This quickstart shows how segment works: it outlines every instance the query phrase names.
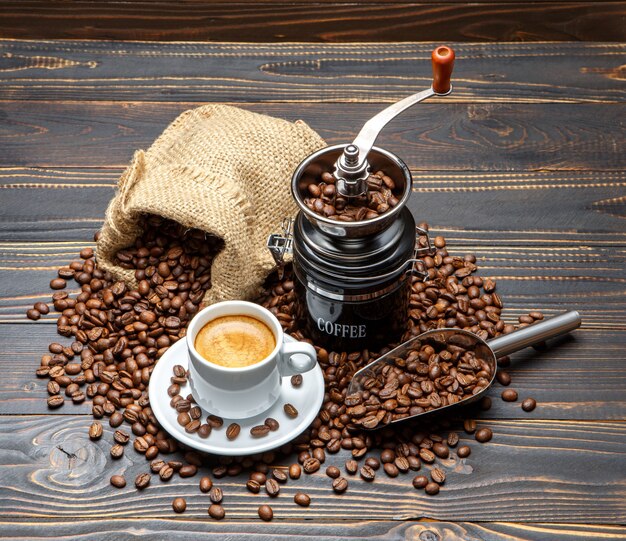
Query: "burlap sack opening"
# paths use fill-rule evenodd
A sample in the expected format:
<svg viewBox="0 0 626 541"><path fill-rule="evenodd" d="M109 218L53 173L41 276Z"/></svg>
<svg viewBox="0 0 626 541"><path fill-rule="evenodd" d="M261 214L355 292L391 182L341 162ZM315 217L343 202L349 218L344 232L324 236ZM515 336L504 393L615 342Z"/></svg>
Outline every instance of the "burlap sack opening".
<svg viewBox="0 0 626 541"><path fill-rule="evenodd" d="M109 205L97 247L98 263L116 277L135 285L134 272L114 265L115 252L131 245L141 232L140 219L146 213L159 215L191 228L197 228L224 239L224 249L214 260L212 268L212 287L205 295L204 302L208 304L229 299L246 299L256 296L264 279L274 266L274 261L266 247L268 234L279 231L283 218L295 215L296 207L290 192L290 179L295 168L306 156L325 146L325 142L302 121L291 122L223 105L208 105L181 113L146 152L137 150L131 163L119 180L117 193Z"/></svg>

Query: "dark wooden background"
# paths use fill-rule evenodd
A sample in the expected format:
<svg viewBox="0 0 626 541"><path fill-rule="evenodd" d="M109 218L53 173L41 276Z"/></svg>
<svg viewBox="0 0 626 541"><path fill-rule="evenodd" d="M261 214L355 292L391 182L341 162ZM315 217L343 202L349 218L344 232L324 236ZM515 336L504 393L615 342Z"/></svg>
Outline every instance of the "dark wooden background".
<svg viewBox="0 0 626 541"><path fill-rule="evenodd" d="M624 2L367 2L76 2L32 0L0 3L0 535L9 539L57 538L78 539L293 539L540 540L626 539L626 353L626 171L625 117L626 11ZM125 470L129 478L146 469L145 459L131 450L114 465L108 453L111 429L100 442L90 442L86 432L91 420L87 405L47 411L45 383L33 376L40 356L56 335L53 315L30 323L23 314L34 301L50 299L47 285L55 270L91 243L118 178L136 148L146 148L171 120L187 108L210 102L223 102L292 120L303 118L331 144L350 140L365 120L386 105L429 84L431 40L450 42L458 53L453 96L418 105L388 126L378 143L401 156L412 169L415 190L410 205L417 218L448 238L452 253L477 253L481 274L496 278L508 321L536 307L551 315L567 309L580 309L585 326L552 351L519 353L511 373L520 397L535 396L540 406L530 415L494 395L494 406L480 421L496 433L491 444L477 447L465 463L450 462L449 482L437 497L427 497L410 487L410 477L380 478L372 486L354 479L347 494L334 497L322 472L286 486L273 504L276 519L268 525L255 518L261 497L246 493L242 478L223 480L227 521L208 521L206 496L196 491L197 478L155 484L145 491L111 489L107 480L113 471ZM314 503L306 511L293 505L293 493L304 488ZM170 500L187 495L188 511L180 517L171 513Z"/></svg>

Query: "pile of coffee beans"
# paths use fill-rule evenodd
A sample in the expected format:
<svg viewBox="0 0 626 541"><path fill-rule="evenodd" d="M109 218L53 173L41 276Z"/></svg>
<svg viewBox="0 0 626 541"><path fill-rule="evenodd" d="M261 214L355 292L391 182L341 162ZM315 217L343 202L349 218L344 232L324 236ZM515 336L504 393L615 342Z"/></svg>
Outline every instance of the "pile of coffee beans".
<svg viewBox="0 0 626 541"><path fill-rule="evenodd" d="M304 198L304 204L315 213L330 219L347 222L353 222L373 219L385 213L398 204L399 198L394 180L382 171L370 174L367 180L368 190L366 195L353 198L345 198L338 194L336 188L336 180L330 172L324 172L319 183L311 183L307 188L308 197Z"/></svg>
<svg viewBox="0 0 626 541"><path fill-rule="evenodd" d="M359 379L361 390L346 397L344 401L353 424L371 429L408 417L431 411L466 400L470 399L488 387L496 369L484 347L477 347L480 342L472 335L459 332L455 334L436 332L421 338L415 338L397 355L389 359L387 364L382 362L371 369ZM504 401L517 401L517 393L510 388L501 393Z"/></svg>
<svg viewBox="0 0 626 541"><path fill-rule="evenodd" d="M471 450L467 445L458 446L459 436L449 420L429 428L409 422L372 431L360 430L347 389L355 372L387 351L331 352L316 346L318 360L324 374L326 389L323 407L307 431L279 449L246 457L207 457L184 449L160 427L150 408L147 390L154 364L172 344L185 336L186 327L210 285L211 261L223 246L218 239L155 216L147 216L135 245L117 253L117 264L135 272L136 287L114 280L110 274L98 268L92 249L82 249L79 259L60 269L51 284L53 308L58 312L57 331L70 342L50 344L35 374L48 380L49 408L61 407L68 399L77 404L90 399L94 418L106 419L114 430L111 457L119 459L130 445L149 460L149 471L138 474L133 482L139 491L148 487L155 477L166 483L176 474L189 478L209 463L213 480L250 471L246 487L252 494L264 490L270 499L279 495L281 484L298 481L302 473L316 474L330 456L343 450L350 454L342 469L339 463L326 466L330 492L349 494L350 479L358 474L362 482L373 482L381 472L390 478L428 469L413 479L413 487L434 496L447 481L444 466L438 462L456 454L460 460L469 457ZM476 277L475 256L449 256L443 237L436 237L436 254L422 258L429 275L425 283L414 278L411 285L410 322L404 340L436 327L459 327L487 339L515 329L500 318L502 303L493 280ZM294 285L289 268L281 278L270 276L265 294L259 301L276 315L286 332L298 339L312 342L298 330L294 316ZM213 414L201 422L191 396L181 397L179 388L188 378L182 366L174 369L172 384L168 392L175 408L178 404L181 426L203 438L225 423ZM453 371L444 348L431 353L439 355L440 375L430 365L419 388L427 381L436 387L448 382L447 395L439 388L437 396L455 396L454 382L440 381ZM225 517L222 489L215 490L211 477L203 476L198 490L211 495L207 514L217 521ZM469 377L489 379L481 364L480 369L461 353L456 361L455 381L462 387ZM470 418L461 421L465 432L483 444L493 438L491 431ZM49 304L38 302L26 315L33 321L50 312ZM88 437L95 441L103 438L103 425L97 420L89 428ZM300 491L294 495L294 506L309 507L312 498ZM522 326L544 318L538 311L519 318ZM124 476L116 473L110 479L111 485L121 489L128 484ZM171 503L175 513L186 511L186 500L180 496ZM258 508L260 519L271 520L274 512L267 504ZM81 286L74 297L63 290L71 278ZM496 374L499 384L510 385L510 376L500 369ZM527 397L521 404L524 411L533 411L537 401ZM269 419L263 424L272 431L278 428L276 420ZM299 414L293 406L285 405L285 412L292 416ZM284 466L276 466L295 454L298 460ZM226 428L236 440L239 425ZM301 386L303 378L296 376L290 382L295 387ZM472 368L464 372L459 367L464 358ZM482 399L480 408L489 409L491 398ZM508 365L508 357L497 360L501 367ZM400 402L392 409L397 415L403 406ZM167 462L159 456L175 453ZM518 400L509 392L504 400Z"/></svg>

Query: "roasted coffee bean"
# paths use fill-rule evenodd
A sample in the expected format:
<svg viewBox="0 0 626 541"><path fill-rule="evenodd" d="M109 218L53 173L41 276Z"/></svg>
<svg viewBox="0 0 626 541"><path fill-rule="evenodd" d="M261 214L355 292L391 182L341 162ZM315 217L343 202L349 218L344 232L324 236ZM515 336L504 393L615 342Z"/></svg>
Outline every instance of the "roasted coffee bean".
<svg viewBox="0 0 626 541"><path fill-rule="evenodd" d="M430 473L431 477L432 480L440 485L444 483L446 479L446 475L444 471L442 469L438 468L433 468Z"/></svg>
<svg viewBox="0 0 626 541"><path fill-rule="evenodd" d="M437 457L442 458L448 458L449 454L449 450L447 446L442 443L438 442L433 444L432 451Z"/></svg>
<svg viewBox="0 0 626 541"><path fill-rule="evenodd" d="M260 471L255 471L250 474L250 478L256 481L260 484L264 485L267 478L265 474L266 473L264 473ZM268 465L264 464L263 465L267 467L267 466ZM269 468L266 470L269 471Z"/></svg>
<svg viewBox="0 0 626 541"><path fill-rule="evenodd" d="M517 400L518 398L518 393L513 389L505 389L501 394L501 398L505 401L509 402L513 402Z"/></svg>
<svg viewBox="0 0 626 541"><path fill-rule="evenodd" d="M434 462L436 457L434 453L428 449L423 448L419 450L419 455L420 459L426 463L430 464Z"/></svg>
<svg viewBox="0 0 626 541"><path fill-rule="evenodd" d="M279 425L278 421L272 418L267 418L264 423L271 431L275 431L279 429Z"/></svg>
<svg viewBox="0 0 626 541"><path fill-rule="evenodd" d="M173 476L174 474L174 470L169 464L165 464L159 471L159 476L162 481L166 481L170 480Z"/></svg>
<svg viewBox="0 0 626 541"><path fill-rule="evenodd" d="M109 423L112 428L116 428L118 427L123 423L124 419L121 413L117 412L113 413L109 419Z"/></svg>
<svg viewBox="0 0 626 541"><path fill-rule="evenodd" d="M456 447L459 441L459 435L455 432L450 432L448 435L447 439L447 443L449 447Z"/></svg>
<svg viewBox="0 0 626 541"><path fill-rule="evenodd" d="M209 516L214 519L217 520L221 520L225 517L225 513L224 509L221 505L217 504L213 504L209 506L208 511Z"/></svg>
<svg viewBox="0 0 626 541"><path fill-rule="evenodd" d="M503 370L498 370L496 374L496 378L499 383L504 386L508 386L511 382L511 378L508 372L507 372Z"/></svg>
<svg viewBox="0 0 626 541"><path fill-rule="evenodd" d="M297 374L291 377L291 385L294 387L298 387L302 386L303 378L301 374Z"/></svg>
<svg viewBox="0 0 626 541"><path fill-rule="evenodd" d="M473 434L476 431L477 425L476 421L471 419L466 419L464 422L463 427L464 425L464 431L469 434Z"/></svg>
<svg viewBox="0 0 626 541"><path fill-rule="evenodd" d="M190 434L197 433L201 425L200 421L196 419L197 420L193 420L184 427L185 431L186 432ZM230 439L234 439L238 433L233 436L234 437L229 437L227 433L227 437Z"/></svg>
<svg viewBox="0 0 626 541"><path fill-rule="evenodd" d="M47 404L49 408L54 409L59 407L63 405L64 401L63 397L62 396L57 394L58 395L53 395L48 398L47 400Z"/></svg>
<svg viewBox="0 0 626 541"><path fill-rule="evenodd" d="M259 506L258 510L258 514L260 518L264 521L268 522L272 520L273 516L273 512L272 508L268 505L263 505Z"/></svg>
<svg viewBox="0 0 626 541"><path fill-rule="evenodd" d="M180 477L182 478L186 478L194 476L197 472L198 470L197 466L196 466L192 464L188 464L181 467L178 472Z"/></svg>
<svg viewBox="0 0 626 541"><path fill-rule="evenodd" d="M162 460L158 459L154 459L150 464L150 468L153 473L159 473L161 469L165 466L166 463Z"/></svg>
<svg viewBox="0 0 626 541"><path fill-rule="evenodd" d="M224 422L222 418L218 416L214 415L209 415L207 418L207 422L211 427L215 429L220 428L223 426Z"/></svg>
<svg viewBox="0 0 626 541"><path fill-rule="evenodd" d="M66 282L64 279L60 278L56 278L51 280L49 285L51 289L56 290L64 289L66 286Z"/></svg>
<svg viewBox="0 0 626 541"><path fill-rule="evenodd" d="M299 464L295 463L291 464L288 471L289 471L289 477L292 479L299 479L301 475L301 468Z"/></svg>
<svg viewBox="0 0 626 541"><path fill-rule="evenodd" d="M52 380L48 382L47 387L47 392L51 395L59 394L60 392L60 386L54 381Z"/></svg>
<svg viewBox="0 0 626 541"><path fill-rule="evenodd" d="M261 491L260 490L261 484L255 480L253 479L249 479L246 484L247 489L252 493L257 494Z"/></svg>
<svg viewBox="0 0 626 541"><path fill-rule="evenodd" d="M191 421L191 419L190 415L186 412L179 412L177 416L177 421L179 425L184 427L188 425Z"/></svg>
<svg viewBox="0 0 626 541"><path fill-rule="evenodd" d="M280 487L278 483L275 479L270 478L269 480L268 478L265 484L265 488L267 493L270 497L276 497L279 495L280 491Z"/></svg>
<svg viewBox="0 0 626 541"><path fill-rule="evenodd" d="M40 320L41 314L38 310L34 309L31 309L27 310L26 314L28 318L34 321Z"/></svg>
<svg viewBox="0 0 626 541"><path fill-rule="evenodd" d="M368 481L372 481L375 479L376 473L374 469L371 466L365 465L361 467L360 471L360 475L363 480Z"/></svg>
<svg viewBox="0 0 626 541"><path fill-rule="evenodd" d="M490 441L492 438L492 431L488 428L483 428L476 431L475 436L476 441L483 443Z"/></svg>
<svg viewBox="0 0 626 541"><path fill-rule="evenodd" d="M326 470L326 475L331 478L334 479L338 478L341 474L340 469L334 466L329 466Z"/></svg>
<svg viewBox="0 0 626 541"><path fill-rule="evenodd" d="M200 491L204 493L208 493L211 489L213 485L212 481L209 476L205 476L200 479L199 483L199 487Z"/></svg>
<svg viewBox="0 0 626 541"><path fill-rule="evenodd" d="M394 460L394 464L399 471L405 473L409 470L410 466L410 465L406 457L398 457Z"/></svg>
<svg viewBox="0 0 626 541"><path fill-rule="evenodd" d="M93 440L97 440L101 438L103 434L103 428L100 422L96 421L90 425L89 430L89 438Z"/></svg>
<svg viewBox="0 0 626 541"><path fill-rule="evenodd" d="M205 423L206 424L201 424L197 432L197 433L199 437L204 439L210 436L212 430L211 426Z"/></svg>
<svg viewBox="0 0 626 541"><path fill-rule="evenodd" d="M113 459L118 459L122 457L124 453L124 448L121 444L116 444L112 446L110 450L110 454Z"/></svg>
<svg viewBox="0 0 626 541"><path fill-rule="evenodd" d="M296 418L298 416L298 412L296 408L293 405L289 404L285 404L284 407L284 411L288 417L292 418Z"/></svg>
<svg viewBox="0 0 626 541"><path fill-rule="evenodd" d="M311 504L311 499L309 495L301 492L297 492L294 496L294 502L298 505L302 507L307 507Z"/></svg>
<svg viewBox="0 0 626 541"><path fill-rule="evenodd" d="M281 469L276 468L272 470L272 477L280 483L286 483L288 479L288 475L285 471Z"/></svg>
<svg viewBox="0 0 626 541"><path fill-rule="evenodd" d="M305 473L310 474L311 474L319 470L321 465L320 461L318 459L311 457L304 461L303 466Z"/></svg>
<svg viewBox="0 0 626 541"><path fill-rule="evenodd" d="M429 481L427 477L422 475L419 475L414 478L412 482L414 488L419 489L425 488L429 483Z"/></svg>
<svg viewBox="0 0 626 541"><path fill-rule="evenodd" d="M529 412L534 410L537 404L535 399L531 398L527 398L522 402L521 406L524 411Z"/></svg>
<svg viewBox="0 0 626 541"><path fill-rule="evenodd" d="M221 503L223 498L223 494L222 490L218 487L214 487L210 490L209 495L209 497L212 502L218 504L216 503Z"/></svg>
<svg viewBox="0 0 626 541"><path fill-rule="evenodd" d="M183 513L186 509L186 501L184 498L178 497L172 501L172 507L175 513Z"/></svg>
<svg viewBox="0 0 626 541"><path fill-rule="evenodd" d="M270 431L270 427L265 424L263 425L257 425L250 429L250 433L254 438L262 437L266 436Z"/></svg>
<svg viewBox="0 0 626 541"><path fill-rule="evenodd" d="M237 423L233 423L228 426L228 427L226 431L226 435L227 439L232 441L233 440L237 438L240 432L240 427Z"/></svg>
<svg viewBox="0 0 626 541"><path fill-rule="evenodd" d="M397 466L393 463L386 463L382 466L385 472L388 476L393 478L398 476L399 474L399 470Z"/></svg>
<svg viewBox="0 0 626 541"><path fill-rule="evenodd" d="M469 456L471 453L471 448L468 446L460 446L457 451L457 455L461 458L465 458Z"/></svg>
<svg viewBox="0 0 626 541"><path fill-rule="evenodd" d="M135 479L135 486L138 490L142 490L149 486L151 479L151 475L147 473L144 473L137 475Z"/></svg>
<svg viewBox="0 0 626 541"><path fill-rule="evenodd" d="M384 449L381 453L381 461L383 464L393 462L395 459L395 453L393 450L389 449Z"/></svg>
<svg viewBox="0 0 626 541"><path fill-rule="evenodd" d="M358 470L358 462L354 460L348 460L345 464L345 468L348 474L355 475Z"/></svg>
<svg viewBox="0 0 626 541"><path fill-rule="evenodd" d="M123 475L112 475L110 479L110 484L115 487L118 488L124 488L126 485L126 481Z"/></svg>
<svg viewBox="0 0 626 541"><path fill-rule="evenodd" d="M434 482L429 482L425 487L425 493L431 495L435 495L439 493L440 489L440 485Z"/></svg>
<svg viewBox="0 0 626 541"><path fill-rule="evenodd" d="M332 483L332 487L335 493L342 493L346 491L348 487L348 482L346 478L342 477L337 477L339 478L334 479Z"/></svg>
<svg viewBox="0 0 626 541"><path fill-rule="evenodd" d="M367 457L364 464L370 467L374 470L378 470L380 467L380 461L374 457Z"/></svg>

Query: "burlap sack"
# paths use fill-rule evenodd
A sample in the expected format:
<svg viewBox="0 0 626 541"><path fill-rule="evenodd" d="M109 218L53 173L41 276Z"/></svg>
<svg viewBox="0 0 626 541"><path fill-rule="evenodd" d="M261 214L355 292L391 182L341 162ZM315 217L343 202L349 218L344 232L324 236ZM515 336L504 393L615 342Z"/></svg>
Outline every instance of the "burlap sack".
<svg viewBox="0 0 626 541"><path fill-rule="evenodd" d="M135 285L134 272L114 265L113 258L117 251L132 244L140 232L139 221L142 214L147 213L163 216L191 228L198 228L222 238L225 244L223 251L215 258L212 269L212 288L206 293L204 303L226 300L251 298L257 294L264 279L274 266L274 261L265 245L269 233L279 232L283 217L295 215L296 207L290 192L290 179L295 168L306 156L325 145L324 141L302 121L290 122L223 105L207 105L183 113L171 124L146 152L137 150L131 163L119 180L117 193L109 205L97 247L98 264L120 279Z"/></svg>

